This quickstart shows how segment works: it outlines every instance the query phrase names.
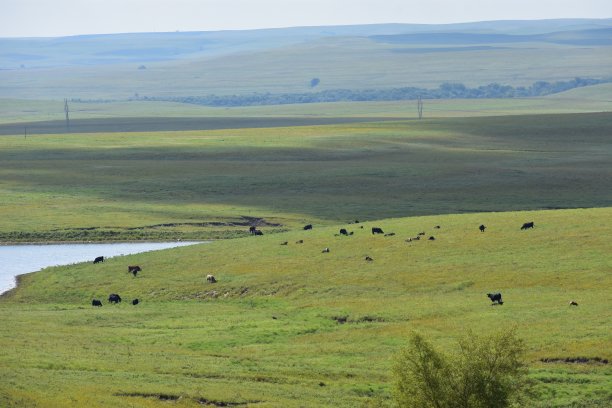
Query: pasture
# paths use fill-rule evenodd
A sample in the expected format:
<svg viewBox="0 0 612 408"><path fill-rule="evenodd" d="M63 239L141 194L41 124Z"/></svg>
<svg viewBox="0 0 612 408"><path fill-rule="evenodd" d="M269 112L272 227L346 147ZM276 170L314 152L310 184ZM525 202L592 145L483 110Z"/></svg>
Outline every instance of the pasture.
<svg viewBox="0 0 612 408"><path fill-rule="evenodd" d="M110 124L130 118L151 123L154 119L167 118L171 121L180 118L190 120L208 118L257 118L261 119L266 118L304 118L312 120L318 118L380 118L413 119L417 117L416 101L366 102L345 102L279 105L275 106L226 107L210 107L183 103L133 100L126 101L88 102L70 101L70 116L71 120L94 119L113 119ZM481 100L477 99L425 100L424 105L424 117L428 119L435 118L543 114L580 113L612 111L612 102L609 97L612 90L612 84L601 84L568 91L544 97L518 99L514 98ZM3 134L8 134L4 125L14 124L17 134L23 134L24 126L31 126L30 133L36 134L33 128L40 124L29 122L54 121L64 122L64 107L63 100L34 100L0 99L0 122ZM175 125L174 130L180 130L184 128ZM65 131L65 125L60 131Z"/></svg>
<svg viewBox="0 0 612 408"><path fill-rule="evenodd" d="M608 112L587 114L541 115L372 122L314 126L183 131L35 135L25 138L21 135L0 137L0 210L4 217L0 227L0 242L191 239L220 238L244 235L248 225L258 223L266 234L310 223L332 225L356 219L365 220L405 216L557 208L604 207L612 205L612 153L609 141L612 117Z"/></svg>
<svg viewBox="0 0 612 408"><path fill-rule="evenodd" d="M86 263L48 269L21 277L20 287L0 298L0 378L0 406L15 406L239 406L270 407L328 406L332 407L389 406L391 389L390 366L412 330L423 333L439 346L452 349L455 339L468 329L481 334L514 325L527 344L534 407L600 407L612 404L610 357L610 264L611 208L446 215L381 220L323 227L315 223L311 232L297 228L283 233L219 241L209 244L110 259L101 264ZM503 292L504 305L492 306L486 292ZM124 300L120 305L108 305L107 295L118 292ZM421 231L437 239L405 242ZM143 268L136 278L127 272L127 265L139 265ZM395 236L371 235L370 228L375 226ZM520 225L533 220L536 228L521 232ZM355 233L349 236L337 236L340 227ZM219 283L206 283L206 274L214 274ZM101 299L104 307L91 307L92 298ZM579 357L587 358L589 362L564 362ZM133 297L142 301L137 307L130 304ZM484 234L477 229L481 223L488 226ZM577 300L579 307L569 307L569 300Z"/></svg>

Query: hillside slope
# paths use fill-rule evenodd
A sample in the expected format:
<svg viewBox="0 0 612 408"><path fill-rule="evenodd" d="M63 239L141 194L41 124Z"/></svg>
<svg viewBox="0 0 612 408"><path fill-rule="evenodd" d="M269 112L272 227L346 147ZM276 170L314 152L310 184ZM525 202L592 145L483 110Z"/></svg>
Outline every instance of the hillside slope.
<svg viewBox="0 0 612 408"><path fill-rule="evenodd" d="M353 406L390 398L390 364L411 331L420 331L448 350L465 330L483 333L514 326L529 346L527 356L535 386L533 407L600 407L610 403L610 352L611 225L612 208L597 209L451 215L399 219L325 227L218 242L153 253L114 258L96 266L89 263L49 269L22 277L20 287L0 300L0 346L10 352L0 355L0 376L9 379L0 385L0 403L54 406L95 404L99 406L160 406L174 400L181 406L196 406L203 402L258 406ZM501 291L505 304L492 307L486 292ZM120 293L125 302L115 306L105 302L109 293ZM144 269L135 279L125 267L135 263ZM587 363L563 363L565 358L587 357ZM395 236L371 235L373 225ZM91 308L91 298L103 299L103 308ZM521 230L522 223L534 220L535 229ZM215 274L217 284L206 283L206 274ZM342 226L354 235L336 235ZM135 307L128 302L137 296L142 303ZM423 231L422 240L405 241ZM579 307L569 307L569 300L577 300ZM483 234L478 229L480 223L488 227Z"/></svg>

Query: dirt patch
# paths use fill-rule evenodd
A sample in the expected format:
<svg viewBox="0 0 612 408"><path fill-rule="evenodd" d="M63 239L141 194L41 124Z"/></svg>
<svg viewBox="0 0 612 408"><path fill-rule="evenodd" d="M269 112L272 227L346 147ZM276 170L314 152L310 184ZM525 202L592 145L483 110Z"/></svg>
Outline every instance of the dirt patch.
<svg viewBox="0 0 612 408"><path fill-rule="evenodd" d="M344 323L353 324L366 323L379 322L383 322L387 321L383 318L378 316L370 316L368 315L356 318L350 318L347 314L346 316L342 315L343 316L332 316L331 319L336 321L339 324L346 324Z"/></svg>
<svg viewBox="0 0 612 408"><path fill-rule="evenodd" d="M247 227L251 226L262 227L279 227L283 226L282 224L269 222L262 218L246 216L241 216L240 220L230 221L225 222L221 221L196 222L176 223L164 223L132 227L103 226L89 227L75 227L49 230L54 232L61 231L85 231L108 230L121 230L132 231L152 229L163 228L183 227L183 226L204 228L211 227Z"/></svg>
<svg viewBox="0 0 612 408"><path fill-rule="evenodd" d="M243 406L249 404L260 403L264 401L246 401L242 402L234 401L224 401L209 399L201 397L192 398L169 394L159 393L161 394L153 393L130 392L128 393L115 393L114 396L123 397L154 398L162 401L178 401L179 399L186 398L194 401L204 406L225 407Z"/></svg>
<svg viewBox="0 0 612 408"><path fill-rule="evenodd" d="M224 401L210 400L203 398L196 399L196 401L200 404L205 406L226 407L242 406L250 404L254 404L264 402L262 401L256 401L234 402L228 402Z"/></svg>
<svg viewBox="0 0 612 408"><path fill-rule="evenodd" d="M130 393L117 393L113 396L128 397L153 398L155 398L164 401L175 401L181 398L181 396L168 394L147 393L134 392Z"/></svg>
<svg viewBox="0 0 612 408"><path fill-rule="evenodd" d="M604 364L608 364L608 359L604 359L600 357L594 357L590 358L586 357L566 357L564 358L541 358L540 361L544 363L576 363L585 364L589 363Z"/></svg>

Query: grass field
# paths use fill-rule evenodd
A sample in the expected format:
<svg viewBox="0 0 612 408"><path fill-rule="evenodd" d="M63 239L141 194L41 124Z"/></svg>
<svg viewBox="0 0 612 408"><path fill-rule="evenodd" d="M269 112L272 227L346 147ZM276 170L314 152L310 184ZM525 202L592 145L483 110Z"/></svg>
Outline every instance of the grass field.
<svg viewBox="0 0 612 408"><path fill-rule="evenodd" d="M71 134L0 137L0 180L1 204L0 241L36 241L150 239L197 239L236 236L255 218L265 220L264 231L295 227L308 223L328 225L356 219L363 220L417 215L554 208L603 207L612 205L610 135L612 115L608 113L590 114L459 118L278 128L209 130L172 132Z"/></svg>
<svg viewBox="0 0 612 408"><path fill-rule="evenodd" d="M582 21L532 22L529 28L519 22L493 22L462 25L415 26L403 25L370 25L346 27L318 27L242 32L194 33L147 33L106 36L88 36L48 39L0 39L0 48L6 51L0 54L0 97L32 100L74 98L97 99L125 99L137 96L155 97L219 95L246 95L254 93L297 93L336 89L381 89L401 87L436 88L445 82L462 83L472 88L492 83L515 86L528 86L537 81L566 81L576 77L605 78L612 76L612 44L610 40L610 19ZM320 78L317 88L310 88L311 78Z"/></svg>
<svg viewBox="0 0 612 408"><path fill-rule="evenodd" d="M529 408L612 408L611 330L612 244L612 84L591 86L545 97L523 99L425 100L424 120L416 120L416 102L359 102L220 108L141 100L145 97L315 92L332 89L436 88L445 81L475 87L493 82L515 86L580 77L612 77L610 19L472 23L448 26L378 26L320 27L244 32L144 34L43 39L0 39L4 52L0 57L0 244L30 242L219 239L209 244L52 268L20 277L18 288L0 297L0 407L181 407L204 406L301 407L393 407L391 365L412 332L417 331L448 352L468 330L483 335L513 326L526 343L531 389ZM64 127L64 98L92 99L88 102L70 101L71 130ZM505 304L491 307L486 292L502 291ZM119 293L125 301L118 305L107 304L109 293ZM264 236L248 236L248 226L256 224ZM144 270L135 278L126 269L136 263ZM373 225L396 235L372 236ZM534 230L521 231L521 224L534 220ZM93 298L104 301L101 309L90 306ZM339 228L346 228L354 234L338 237ZM310 88L311 78L320 78L317 88ZM422 231L425 239L407 241ZM211 272L219 283L205 282Z"/></svg>
<svg viewBox="0 0 612 408"><path fill-rule="evenodd" d="M152 97L219 95L262 93L298 93L311 91L309 84L313 76L321 79L320 85L314 90L343 89L376 89L406 86L434 88L445 82L460 82L471 87L497 82L505 85L528 86L537 81L565 81L574 77L601 78L611 77L612 54L610 46L591 47L535 43L503 45L474 51L419 53L402 52L403 47L393 44L381 44L366 38L324 39L316 42L264 51L211 58L156 62L146 62L147 69L139 70L140 63L105 65L0 70L1 94L2 98L49 99L78 98L95 99L125 99L136 95Z"/></svg>
<svg viewBox="0 0 612 408"><path fill-rule="evenodd" d="M290 117L288 118L351 117L413 119L417 117L416 101L327 103L223 108L218 108L180 103L143 101L97 103L70 102L70 118L74 120L91 119L105 119L120 120L124 118L191 118L228 117L247 118ZM573 90L541 98L511 99L499 99L425 100L424 105L424 118L495 116L509 115L582 113L612 111L612 84L602 84ZM0 124L23 124L27 122L65 120L63 100L32 100L0 99ZM22 125L17 134L23 134Z"/></svg>
<svg viewBox="0 0 612 408"><path fill-rule="evenodd" d="M610 208L595 209L449 215L383 220L286 232L111 259L97 265L86 263L54 268L23 276L19 288L0 299L0 378L0 406L133 406L131 407L225 405L265 407L332 406L336 407L385 406L390 403L392 360L413 330L424 334L437 345L451 350L455 339L468 329L481 334L514 326L527 344L527 358L534 387L531 407L603 407L612 404L610 365L601 361L611 358L610 313L611 301ZM505 305L491 307L486 292L502 291ZM542 359L562 359L588 357L589 363L541 362ZM125 301L116 307L105 302L109 293L119 293ZM144 269L136 279L126 272L126 265L139 264ZM378 226L396 236L372 236L370 227ZM404 241L422 231L436 240ZM526 221L535 221L535 230L521 231L519 227ZM335 236L340 226L354 232L353 236ZM104 300L103 308L90 307L92 297ZM208 285L204 277L212 272L220 282ZM482 222L489 228L483 234L477 229ZM137 297L142 303L135 307L128 302ZM569 300L577 300L579 307L569 307ZM367 254L375 261L364 261Z"/></svg>

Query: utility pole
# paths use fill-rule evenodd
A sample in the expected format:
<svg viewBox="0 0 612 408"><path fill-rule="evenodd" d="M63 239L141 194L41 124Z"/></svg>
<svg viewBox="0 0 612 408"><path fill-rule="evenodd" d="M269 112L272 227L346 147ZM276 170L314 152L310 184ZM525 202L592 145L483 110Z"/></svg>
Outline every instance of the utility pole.
<svg viewBox="0 0 612 408"><path fill-rule="evenodd" d="M66 128L69 129L69 111L68 100L66 97L64 101L65 102L64 107L65 114L66 120Z"/></svg>
<svg viewBox="0 0 612 408"><path fill-rule="evenodd" d="M417 104L418 118L418 119L422 119L423 113L423 102L421 96L418 96Z"/></svg>

